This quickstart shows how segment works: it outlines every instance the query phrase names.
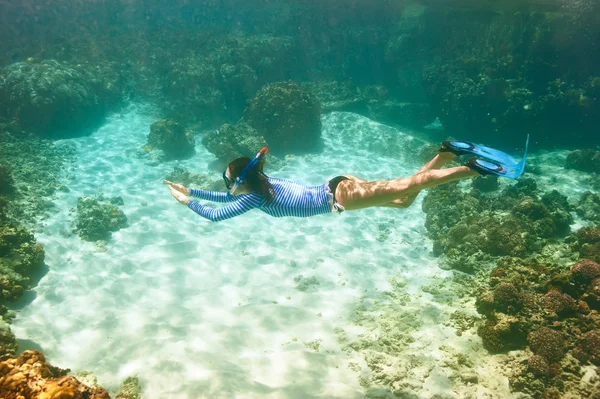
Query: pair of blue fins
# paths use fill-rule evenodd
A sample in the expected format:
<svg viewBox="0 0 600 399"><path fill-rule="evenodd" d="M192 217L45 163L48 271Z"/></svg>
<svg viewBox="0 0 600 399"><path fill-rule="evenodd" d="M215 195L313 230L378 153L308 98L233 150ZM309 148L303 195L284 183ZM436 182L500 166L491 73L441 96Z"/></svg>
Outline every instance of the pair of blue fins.
<svg viewBox="0 0 600 399"><path fill-rule="evenodd" d="M515 179L521 176L524 172L529 142L529 136L528 134L525 147L525 154L519 163L510 155L499 150L474 143L462 141L444 141L439 152L451 152L457 155L471 154L477 156L469 159L466 165L475 170L483 175L487 175L491 174L503 177Z"/></svg>

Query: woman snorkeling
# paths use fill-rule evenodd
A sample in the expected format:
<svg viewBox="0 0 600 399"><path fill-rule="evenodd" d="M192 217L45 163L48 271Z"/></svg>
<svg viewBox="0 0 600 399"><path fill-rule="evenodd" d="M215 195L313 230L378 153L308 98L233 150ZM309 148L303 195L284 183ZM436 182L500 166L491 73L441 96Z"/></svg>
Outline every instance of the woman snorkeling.
<svg viewBox="0 0 600 399"><path fill-rule="evenodd" d="M320 185L308 186L287 180L269 177L263 173L264 159L267 149L263 148L253 160L248 157L240 157L231 162L223 173L223 179L228 192L219 192L193 189L165 180L174 198L201 216L212 221L220 221L238 216L252 209L259 209L274 217L292 216L303 217L361 209L371 207L383 207L406 208L412 204L421 190L465 178L492 174L509 178L518 178L523 172L527 153L528 137L525 154L520 162L502 151L468 142L458 141L445 141L436 156L413 175L392 180L368 181L349 175L337 176ZM461 154L476 154L465 165L445 169L441 169L445 164ZM217 209L203 205L189 198L190 196L204 200L229 204L223 208Z"/></svg>

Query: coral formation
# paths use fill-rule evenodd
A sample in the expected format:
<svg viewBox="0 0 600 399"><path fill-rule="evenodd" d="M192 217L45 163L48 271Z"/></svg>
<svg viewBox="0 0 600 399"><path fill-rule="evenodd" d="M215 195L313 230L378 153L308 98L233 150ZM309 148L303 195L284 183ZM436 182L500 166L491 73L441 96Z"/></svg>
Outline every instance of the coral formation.
<svg viewBox="0 0 600 399"><path fill-rule="evenodd" d="M36 399L110 399L109 395L104 389L86 386L79 382L75 377L66 375L70 370L63 370L48 363L43 355L37 351L25 351L17 358L10 358L0 362L0 397L7 399L19 399L23 398Z"/></svg>
<svg viewBox="0 0 600 399"><path fill-rule="evenodd" d="M85 64L72 65L68 63L54 60L46 60L38 63L30 62L20 62L9 65L4 69L0 83L0 105L7 110L9 118L13 119L23 129L34 133L42 137L61 138L77 135L97 126L103 119L107 113L119 100L120 92L117 79L100 67L92 68Z"/></svg>
<svg viewBox="0 0 600 399"><path fill-rule="evenodd" d="M51 200L57 191L69 191L63 182L65 165L74 159L75 152L73 144L67 143L57 143L35 137L24 137L23 132L19 129L11 133L3 130L0 122L0 158L5 164L10 165L14 191L13 196L15 200L7 203L5 209L7 215L30 227L38 225L40 219L51 213L53 206Z"/></svg>
<svg viewBox="0 0 600 399"><path fill-rule="evenodd" d="M256 130L246 123L241 122L235 125L223 124L218 130L208 131L203 134L202 140L202 144L222 162L227 163L241 156L252 156L258 152L261 148L267 146L267 143L263 136L259 135Z"/></svg>
<svg viewBox="0 0 600 399"><path fill-rule="evenodd" d="M106 240L110 238L112 233L117 231L127 226L127 216L116 206L124 203L120 197L111 198L107 200L101 196L97 198L86 197L84 198L79 198L76 210L76 219L74 223L74 229L78 234L80 238L87 241Z"/></svg>
<svg viewBox="0 0 600 399"><path fill-rule="evenodd" d="M17 351L18 347L15 335L12 332L9 325L5 321L0 320L0 359L5 359L10 357L14 357Z"/></svg>
<svg viewBox="0 0 600 399"><path fill-rule="evenodd" d="M142 390L140 382L138 376L133 376L127 378L123 383L119 391L114 398L118 399L141 399L141 394Z"/></svg>
<svg viewBox="0 0 600 399"><path fill-rule="evenodd" d="M596 227L583 227L576 232L573 237L572 248L578 252L582 258L590 259L596 262L600 262L600 226Z"/></svg>
<svg viewBox="0 0 600 399"><path fill-rule="evenodd" d="M243 120L253 128L265 139L269 146L275 153L284 154L301 153L319 150L322 144L321 137L321 107L317 98L311 93L295 82L278 82L265 85L250 102L244 113Z"/></svg>
<svg viewBox="0 0 600 399"><path fill-rule="evenodd" d="M194 154L195 144L195 139L191 132L172 119L155 121L150 127L150 132L148 136L148 143L145 148L151 151L154 149L162 150L168 159L181 159L186 158Z"/></svg>
<svg viewBox="0 0 600 399"><path fill-rule="evenodd" d="M545 327L540 328L540 329L533 331L529 334L527 339L529 346L533 353L542 357L551 363L559 361L564 355L566 351L565 341L562 334L555 330Z"/></svg>
<svg viewBox="0 0 600 399"><path fill-rule="evenodd" d="M519 182L501 191L484 194L477 190L466 193L460 190L455 182L431 190L423 202L423 210L426 214L426 227L430 236L434 241L434 254L438 256L443 255L445 264L452 268L470 273L480 270L493 256L525 255L539 248L552 239L565 236L570 230L573 219L570 213L571 208L566 197L555 190L540 196L533 179L520 179Z"/></svg>
<svg viewBox="0 0 600 399"><path fill-rule="evenodd" d="M589 191L585 191L581 196L578 202L575 207L576 213L582 218L589 221L596 222L596 223L600 222L600 195Z"/></svg>
<svg viewBox="0 0 600 399"><path fill-rule="evenodd" d="M35 239L32 233L22 226L12 222L7 222L0 226L0 303L6 301L14 301L20 298L26 289L32 288L30 278L32 274L38 272L44 261L44 249Z"/></svg>
<svg viewBox="0 0 600 399"><path fill-rule="evenodd" d="M600 173L600 152L592 149L585 149L583 150L575 150L569 153L566 159L565 164L565 168L569 169L573 169L585 172L596 173Z"/></svg>

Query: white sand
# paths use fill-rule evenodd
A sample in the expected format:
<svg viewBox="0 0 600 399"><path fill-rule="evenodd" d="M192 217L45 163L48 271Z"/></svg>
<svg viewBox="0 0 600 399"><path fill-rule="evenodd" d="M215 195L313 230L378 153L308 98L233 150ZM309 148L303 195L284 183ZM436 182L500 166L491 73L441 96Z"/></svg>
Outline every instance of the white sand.
<svg viewBox="0 0 600 399"><path fill-rule="evenodd" d="M70 171L69 193L60 193L55 213L37 233L38 240L44 245L50 270L36 288L37 298L20 312L12 327L17 336L40 345L50 362L58 367L93 371L101 385L114 392L125 377L137 373L142 381L145 398L359 398L365 396L356 372L348 367L349 361L365 365L360 353L342 352L334 328L342 328L351 335L365 331L348 319L362 297L375 298L390 288L389 277L401 274L408 284L403 290L412 296L419 294L419 287L449 274L439 269L426 237L420 197L410 210L380 208L308 218L272 218L258 210L222 223L207 222L173 199L161 181L177 164L197 173L206 173L213 158L198 142L196 155L187 161L150 165L148 158L137 156L155 119L147 109L135 108L114 117L90 137L69 140L77 146L79 159ZM326 149L323 154L289 158L285 167L271 175L316 185L337 174L348 173L367 179L385 179L414 173L420 166L417 161L419 143L397 131L352 114L334 113L323 118ZM452 311L435 302L430 294L421 294L406 307L422 320L417 331L407 331L417 340L407 349L431 374L413 374L411 392L426 398L437 392L459 397L507 397L507 380L495 373L476 336L455 336L453 328L442 325ZM104 252L72 235L66 235L78 197L98 194L123 197L130 226L114 234ZM466 392L462 382L453 383L439 347L444 344L477 359L477 372L487 383ZM407 142L407 151L394 157L381 156L387 149L368 145L379 137L392 134ZM303 292L296 289L298 275L317 278L320 284ZM303 343L322 339L318 353ZM377 240L389 228L387 240Z"/></svg>

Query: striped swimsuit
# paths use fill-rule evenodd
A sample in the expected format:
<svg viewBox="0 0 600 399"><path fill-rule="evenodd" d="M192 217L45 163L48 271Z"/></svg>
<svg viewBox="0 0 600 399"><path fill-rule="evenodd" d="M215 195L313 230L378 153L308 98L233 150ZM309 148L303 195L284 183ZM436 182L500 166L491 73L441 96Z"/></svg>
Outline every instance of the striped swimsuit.
<svg viewBox="0 0 600 399"><path fill-rule="evenodd" d="M219 209L204 206L192 200L188 201L188 207L201 216L212 221L221 221L238 216L252 209L259 209L268 214L275 217L291 216L296 217L308 217L332 212L333 198L328 183L315 186L305 186L292 181L267 177L274 190L274 198L269 204L263 195L255 192L238 196L234 196L227 192L208 191L195 189L190 189L190 196L214 202L231 203L224 207Z"/></svg>

